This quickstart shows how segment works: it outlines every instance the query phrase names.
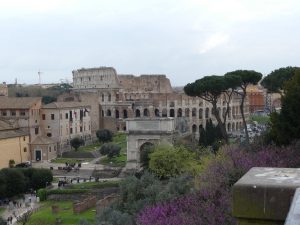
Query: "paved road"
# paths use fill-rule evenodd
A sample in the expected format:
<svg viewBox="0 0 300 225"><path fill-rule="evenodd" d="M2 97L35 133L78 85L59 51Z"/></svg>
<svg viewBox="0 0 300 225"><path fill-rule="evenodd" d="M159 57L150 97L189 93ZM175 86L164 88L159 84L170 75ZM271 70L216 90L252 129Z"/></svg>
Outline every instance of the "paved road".
<svg viewBox="0 0 300 225"><path fill-rule="evenodd" d="M25 197L25 202L23 199L19 199L16 201L18 206L14 206L11 201L10 204L6 206L6 208L2 215L3 219L7 220L8 217L12 216L13 220L12 219L12 223L7 223L10 224L17 224L17 218L21 216L25 213L30 210L37 210L40 205L41 204L37 202L36 197L30 194L26 194ZM19 206L21 203L21 207Z"/></svg>

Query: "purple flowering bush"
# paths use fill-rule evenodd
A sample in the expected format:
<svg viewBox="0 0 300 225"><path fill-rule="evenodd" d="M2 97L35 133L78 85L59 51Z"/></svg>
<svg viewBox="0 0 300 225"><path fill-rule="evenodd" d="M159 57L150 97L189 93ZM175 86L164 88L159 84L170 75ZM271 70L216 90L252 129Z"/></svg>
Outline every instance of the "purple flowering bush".
<svg viewBox="0 0 300 225"><path fill-rule="evenodd" d="M228 225L235 224L235 220L231 215L231 186L247 172L251 167L299 167L300 163L300 142L286 147L266 146L252 146L249 150L241 149L237 147L231 147L223 148L216 157L214 157L205 164L203 170L197 178L197 183L199 184L198 191L172 200L157 204L153 206L146 207L138 214L136 222L139 225Z"/></svg>

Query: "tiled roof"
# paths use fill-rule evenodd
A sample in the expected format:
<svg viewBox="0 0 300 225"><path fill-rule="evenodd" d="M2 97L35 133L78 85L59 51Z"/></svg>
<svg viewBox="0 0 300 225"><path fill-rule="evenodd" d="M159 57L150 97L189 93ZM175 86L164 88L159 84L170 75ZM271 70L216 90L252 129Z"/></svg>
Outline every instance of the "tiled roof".
<svg viewBox="0 0 300 225"><path fill-rule="evenodd" d="M24 131L17 128L13 128L10 124L5 122L6 121L0 120L0 139L5 139L17 137L24 136L28 136L29 134L29 133Z"/></svg>
<svg viewBox="0 0 300 225"><path fill-rule="evenodd" d="M42 106L43 109L49 109L66 108L71 108L86 107L90 107L90 105L86 103L82 102L55 102L45 105Z"/></svg>
<svg viewBox="0 0 300 225"><path fill-rule="evenodd" d="M0 96L0 109L28 109L38 102L39 101L41 101L41 97L10 97Z"/></svg>
<svg viewBox="0 0 300 225"><path fill-rule="evenodd" d="M37 136L31 143L32 144L36 144L34 145L41 144L45 144L43 145L52 144L56 142L51 138L46 136L39 135L41 136Z"/></svg>

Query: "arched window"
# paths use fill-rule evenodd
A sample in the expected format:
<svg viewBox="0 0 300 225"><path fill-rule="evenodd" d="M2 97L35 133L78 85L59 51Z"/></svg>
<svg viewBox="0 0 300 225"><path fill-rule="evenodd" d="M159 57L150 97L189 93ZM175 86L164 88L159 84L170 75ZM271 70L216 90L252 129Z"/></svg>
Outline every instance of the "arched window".
<svg viewBox="0 0 300 225"><path fill-rule="evenodd" d="M162 117L167 117L167 109L163 109L162 112Z"/></svg>
<svg viewBox="0 0 300 225"><path fill-rule="evenodd" d="M107 111L107 116L109 116L110 118L111 114L111 110L109 108Z"/></svg>
<svg viewBox="0 0 300 225"><path fill-rule="evenodd" d="M140 110L138 109L136 109L135 113L135 117L140 117Z"/></svg>
<svg viewBox="0 0 300 225"><path fill-rule="evenodd" d="M170 115L168 116L173 117L175 116L175 114L174 109L170 109Z"/></svg>
<svg viewBox="0 0 300 225"><path fill-rule="evenodd" d="M205 113L205 118L208 119L209 117L209 108L206 108Z"/></svg>
<svg viewBox="0 0 300 225"><path fill-rule="evenodd" d="M192 132L195 133L197 132L197 127L194 123L192 127Z"/></svg>
<svg viewBox="0 0 300 225"><path fill-rule="evenodd" d="M149 115L149 110L146 108L145 108L143 113L144 117L148 117Z"/></svg>
<svg viewBox="0 0 300 225"><path fill-rule="evenodd" d="M125 108L123 111L123 118L128 118L127 110Z"/></svg>
<svg viewBox="0 0 300 225"><path fill-rule="evenodd" d="M229 122L227 125L227 130L228 132L231 131L231 124Z"/></svg>
<svg viewBox="0 0 300 225"><path fill-rule="evenodd" d="M155 109L155 116L157 117L161 116L160 115L159 109Z"/></svg>
<svg viewBox="0 0 300 225"><path fill-rule="evenodd" d="M104 94L100 95L102 96L102 102L104 102Z"/></svg>
<svg viewBox="0 0 300 225"><path fill-rule="evenodd" d="M235 131L235 123L232 123L232 131Z"/></svg>
<svg viewBox="0 0 300 225"><path fill-rule="evenodd" d="M196 117L196 108L192 108L192 117Z"/></svg>
<svg viewBox="0 0 300 225"><path fill-rule="evenodd" d="M110 103L111 99L111 94L109 94L108 96L108 100Z"/></svg>
<svg viewBox="0 0 300 225"><path fill-rule="evenodd" d="M177 117L182 117L182 109L180 107L177 111Z"/></svg>
<svg viewBox="0 0 300 225"><path fill-rule="evenodd" d="M115 117L118 118L119 118L119 110L115 110Z"/></svg>
<svg viewBox="0 0 300 225"><path fill-rule="evenodd" d="M186 108L185 111L185 117L189 117L190 116L190 112L189 108Z"/></svg>
<svg viewBox="0 0 300 225"><path fill-rule="evenodd" d="M203 109L201 107L199 110L199 119L203 119Z"/></svg>

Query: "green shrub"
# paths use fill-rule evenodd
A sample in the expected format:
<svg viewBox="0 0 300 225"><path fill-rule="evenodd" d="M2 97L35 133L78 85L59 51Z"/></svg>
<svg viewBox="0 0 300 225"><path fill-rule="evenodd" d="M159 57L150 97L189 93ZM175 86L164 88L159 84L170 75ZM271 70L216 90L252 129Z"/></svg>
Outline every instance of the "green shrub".
<svg viewBox="0 0 300 225"><path fill-rule="evenodd" d="M106 129L101 129L103 130L98 130L96 133L96 135L99 140L99 142L103 143L110 142L111 142L113 137L113 134L110 130Z"/></svg>
<svg viewBox="0 0 300 225"><path fill-rule="evenodd" d="M70 144L75 150L76 151L78 150L80 146L84 145L84 140L78 137L74 137L74 138L70 140Z"/></svg>
<svg viewBox="0 0 300 225"><path fill-rule="evenodd" d="M43 188L44 189L39 189L37 193L37 195L40 199L40 201L44 201L47 200L47 190Z"/></svg>
<svg viewBox="0 0 300 225"><path fill-rule="evenodd" d="M110 158L113 158L115 156L119 156L121 148L119 145L112 143L108 143L103 145L102 146L100 149L100 153L103 155L107 155L109 159Z"/></svg>

